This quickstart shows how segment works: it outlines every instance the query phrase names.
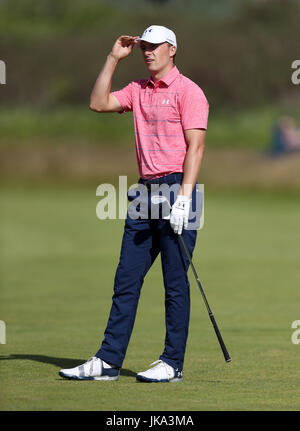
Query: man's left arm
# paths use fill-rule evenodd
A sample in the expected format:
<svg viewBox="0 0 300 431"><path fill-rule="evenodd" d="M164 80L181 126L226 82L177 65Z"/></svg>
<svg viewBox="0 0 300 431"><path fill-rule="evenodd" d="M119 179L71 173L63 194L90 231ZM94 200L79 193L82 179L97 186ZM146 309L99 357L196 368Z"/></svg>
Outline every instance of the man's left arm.
<svg viewBox="0 0 300 431"><path fill-rule="evenodd" d="M186 143L187 143L187 151L184 164L184 174L182 184L178 194L183 195L190 199L199 174L204 153L205 145L205 140L206 130L202 129L190 129L184 131Z"/></svg>
<svg viewBox="0 0 300 431"><path fill-rule="evenodd" d="M188 228L188 219L190 203L193 190L197 181L204 153L205 143L205 139L206 129L188 129L184 131L187 147L187 151L184 164L183 180L176 200L172 208L170 220L171 226L175 233L181 235L183 228Z"/></svg>

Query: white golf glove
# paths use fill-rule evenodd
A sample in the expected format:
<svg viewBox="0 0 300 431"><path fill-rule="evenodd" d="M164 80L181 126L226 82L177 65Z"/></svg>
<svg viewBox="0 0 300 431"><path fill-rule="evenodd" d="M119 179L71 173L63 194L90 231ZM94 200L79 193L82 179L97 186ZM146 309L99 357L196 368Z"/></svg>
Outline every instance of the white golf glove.
<svg viewBox="0 0 300 431"><path fill-rule="evenodd" d="M175 233L179 235L182 233L183 228L187 228L188 227L188 223L190 204L191 200L186 197L187 196L182 195L178 195L176 200L172 207L170 221L171 226Z"/></svg>

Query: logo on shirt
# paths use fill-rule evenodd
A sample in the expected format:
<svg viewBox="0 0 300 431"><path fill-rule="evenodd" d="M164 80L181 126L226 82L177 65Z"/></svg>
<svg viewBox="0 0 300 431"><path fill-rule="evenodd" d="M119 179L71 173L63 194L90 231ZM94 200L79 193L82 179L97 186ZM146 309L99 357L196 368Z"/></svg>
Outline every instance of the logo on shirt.
<svg viewBox="0 0 300 431"><path fill-rule="evenodd" d="M163 99L162 104L167 104L168 106L169 102L169 99Z"/></svg>

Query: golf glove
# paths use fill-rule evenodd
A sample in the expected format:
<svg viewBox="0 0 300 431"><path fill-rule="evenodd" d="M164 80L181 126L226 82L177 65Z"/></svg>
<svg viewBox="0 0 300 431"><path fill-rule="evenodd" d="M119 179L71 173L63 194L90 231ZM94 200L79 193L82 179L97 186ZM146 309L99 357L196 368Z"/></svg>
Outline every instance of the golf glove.
<svg viewBox="0 0 300 431"><path fill-rule="evenodd" d="M183 227L185 230L188 226L188 222L190 205L191 200L186 197L187 196L182 195L178 195L176 200L172 207L170 221L171 226L175 233L179 235L182 233Z"/></svg>

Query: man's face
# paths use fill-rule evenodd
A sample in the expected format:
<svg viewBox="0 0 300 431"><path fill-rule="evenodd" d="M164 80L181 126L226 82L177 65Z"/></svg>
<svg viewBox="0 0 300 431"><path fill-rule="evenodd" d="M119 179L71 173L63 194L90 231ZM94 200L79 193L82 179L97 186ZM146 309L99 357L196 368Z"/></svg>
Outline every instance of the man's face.
<svg viewBox="0 0 300 431"><path fill-rule="evenodd" d="M170 45L166 42L158 44L148 43L150 42L140 41L140 47L142 51L143 57L147 67L150 72L157 72L162 70L172 62L173 63L172 56L176 53L176 48Z"/></svg>

